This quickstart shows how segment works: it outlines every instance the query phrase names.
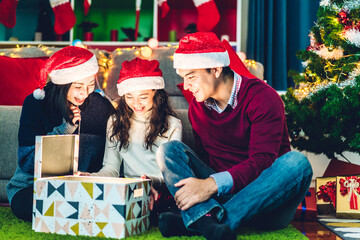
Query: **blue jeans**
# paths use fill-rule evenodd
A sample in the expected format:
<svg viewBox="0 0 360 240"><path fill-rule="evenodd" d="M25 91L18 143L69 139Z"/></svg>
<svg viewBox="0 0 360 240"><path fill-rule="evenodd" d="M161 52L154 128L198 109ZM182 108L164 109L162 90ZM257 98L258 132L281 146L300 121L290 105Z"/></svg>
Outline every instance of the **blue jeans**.
<svg viewBox="0 0 360 240"><path fill-rule="evenodd" d="M267 229L278 229L286 227L290 222L294 216L296 209L308 191L312 176L312 169L310 164L306 157L301 153L293 151L285 154L280 157L268 168L263 171L259 177L235 194L219 197L215 196L204 202L199 203L193 206L189 209L181 212L185 226L189 229L192 229L190 225L203 216L211 211L216 213L217 220L225 223L233 230L242 225L248 223L257 225ZM191 149L180 141L171 141L162 145L157 152L157 161L164 177L165 182L170 192L174 196L178 188L173 185L182 179L193 177L204 179L209 177L214 171L199 159Z"/></svg>

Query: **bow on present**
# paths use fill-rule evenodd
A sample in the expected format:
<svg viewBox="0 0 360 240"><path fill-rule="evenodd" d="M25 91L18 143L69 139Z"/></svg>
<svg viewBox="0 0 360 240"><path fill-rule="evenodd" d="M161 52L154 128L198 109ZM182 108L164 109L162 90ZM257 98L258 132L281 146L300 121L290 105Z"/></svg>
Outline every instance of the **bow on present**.
<svg viewBox="0 0 360 240"><path fill-rule="evenodd" d="M360 179L358 177L354 176L350 177L345 177L345 179L341 178L339 182L340 184L340 192L343 197L349 193L349 197L348 201L350 202L350 209L354 209L356 210L358 209L358 205L357 201L359 196L360 190L359 183Z"/></svg>
<svg viewBox="0 0 360 240"><path fill-rule="evenodd" d="M336 181L327 181L325 185L321 185L319 188L319 190L316 194L318 199L323 199L324 202L331 202L335 208L336 197L335 192L336 194Z"/></svg>

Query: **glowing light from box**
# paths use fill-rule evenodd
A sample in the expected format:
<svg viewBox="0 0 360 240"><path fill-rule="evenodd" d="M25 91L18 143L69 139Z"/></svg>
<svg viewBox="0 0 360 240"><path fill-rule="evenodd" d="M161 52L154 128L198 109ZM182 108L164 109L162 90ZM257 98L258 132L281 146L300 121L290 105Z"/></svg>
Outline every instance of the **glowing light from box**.
<svg viewBox="0 0 360 240"><path fill-rule="evenodd" d="M150 38L148 41L148 46L153 49L158 47L159 46L159 42L158 41L156 38Z"/></svg>
<svg viewBox="0 0 360 240"><path fill-rule="evenodd" d="M146 46L147 47L143 47L140 49L141 55L145 57L145 58L149 58L151 56L152 52L151 48Z"/></svg>
<svg viewBox="0 0 360 240"><path fill-rule="evenodd" d="M237 52L237 54L243 63L246 59L246 54L243 52Z"/></svg>

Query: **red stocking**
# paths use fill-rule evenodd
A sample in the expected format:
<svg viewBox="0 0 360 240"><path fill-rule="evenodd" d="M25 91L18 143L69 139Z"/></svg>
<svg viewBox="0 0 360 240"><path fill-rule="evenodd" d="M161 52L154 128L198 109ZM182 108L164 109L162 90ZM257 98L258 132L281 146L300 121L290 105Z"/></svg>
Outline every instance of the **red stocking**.
<svg viewBox="0 0 360 240"><path fill-rule="evenodd" d="M76 18L70 3L69 0L50 0L50 4L53 9L55 15L55 19L54 30L56 34L61 35L65 33L71 29L75 24L76 22Z"/></svg>
<svg viewBox="0 0 360 240"><path fill-rule="evenodd" d="M0 21L4 26L8 28L12 28L15 26L16 20L16 8L19 0L1 0L0 5Z"/></svg>
<svg viewBox="0 0 360 240"><path fill-rule="evenodd" d="M87 15L91 4L91 0L84 0L84 15L86 16Z"/></svg>
<svg viewBox="0 0 360 240"><path fill-rule="evenodd" d="M158 4L161 9L161 18L164 18L166 16L170 9L168 5L167 0L158 0Z"/></svg>
<svg viewBox="0 0 360 240"><path fill-rule="evenodd" d="M220 16L216 5L214 1L215 0L193 0L195 7L197 8L198 14L197 30L200 32L207 32L212 30L218 23L220 19Z"/></svg>

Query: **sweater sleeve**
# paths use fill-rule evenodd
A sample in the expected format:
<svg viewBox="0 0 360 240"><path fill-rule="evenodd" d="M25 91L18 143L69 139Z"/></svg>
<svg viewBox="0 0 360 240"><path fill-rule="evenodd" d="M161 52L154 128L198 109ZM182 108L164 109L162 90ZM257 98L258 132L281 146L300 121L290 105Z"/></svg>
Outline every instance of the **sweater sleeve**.
<svg viewBox="0 0 360 240"><path fill-rule="evenodd" d="M73 125L65 121L65 119L63 119L63 123L60 125L56 127L54 127L52 132L48 132L47 135L55 135L70 134L74 133L78 126L78 124Z"/></svg>
<svg viewBox="0 0 360 240"><path fill-rule="evenodd" d="M105 150L103 162L103 166L100 171L95 173L91 173L91 176L95 176L114 177L119 177L119 173L121 164L123 160L117 145L117 141L111 141L110 138L112 131L113 117L108 118L107 127L107 133L105 146Z"/></svg>
<svg viewBox="0 0 360 240"><path fill-rule="evenodd" d="M248 159L234 166L228 170L233 178L234 182L231 192L237 192L256 179L260 175L262 171L270 167L278 156L283 136L283 132L285 121L285 112L283 103L278 94L272 88L267 88L260 91L249 101L249 103L246 114L251 123L250 132L250 138L248 152L249 154Z"/></svg>
<svg viewBox="0 0 360 240"><path fill-rule="evenodd" d="M175 140L182 141L182 125L181 120L177 119L178 118L174 118L170 121L173 121L169 124L171 124L170 128L171 132L170 131L168 140L169 141Z"/></svg>

